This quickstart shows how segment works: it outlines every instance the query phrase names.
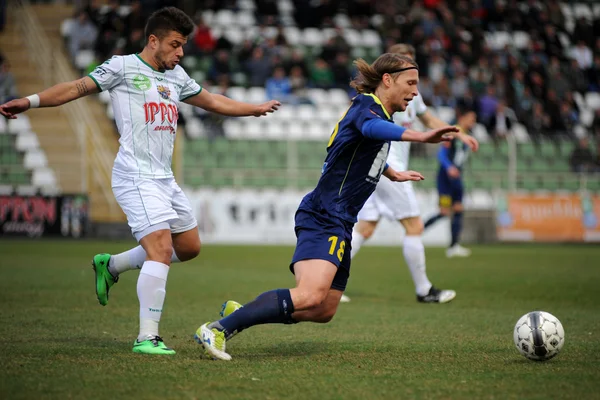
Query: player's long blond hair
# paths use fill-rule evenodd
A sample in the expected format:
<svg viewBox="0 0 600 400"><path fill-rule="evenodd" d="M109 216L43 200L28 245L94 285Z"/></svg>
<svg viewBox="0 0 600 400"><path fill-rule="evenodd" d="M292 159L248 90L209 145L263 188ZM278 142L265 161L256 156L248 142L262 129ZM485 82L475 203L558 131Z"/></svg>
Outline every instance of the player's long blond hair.
<svg viewBox="0 0 600 400"><path fill-rule="evenodd" d="M351 81L350 86L354 88L358 93L374 93L381 82L382 78L385 73L391 73L394 80L399 72L392 72L403 68L412 67L419 68L415 61L408 57L397 54L386 53L378 57L370 66L365 60L359 58L353 62L358 70L358 75Z"/></svg>

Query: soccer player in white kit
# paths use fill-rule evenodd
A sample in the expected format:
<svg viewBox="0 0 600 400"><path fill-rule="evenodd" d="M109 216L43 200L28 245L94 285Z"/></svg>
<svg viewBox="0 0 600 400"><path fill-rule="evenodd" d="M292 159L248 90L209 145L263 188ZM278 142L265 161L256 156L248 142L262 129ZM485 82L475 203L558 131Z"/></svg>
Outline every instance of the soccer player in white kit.
<svg viewBox="0 0 600 400"><path fill-rule="evenodd" d="M353 232L351 258L355 256L364 242L370 238L382 217L399 221L404 228L406 233L403 244L403 255L410 271L415 285L417 301L425 303L446 303L455 298L456 294L455 290L441 290L433 286L429 280L426 273L425 252L421 237L423 230L423 223L414 191L411 182L393 182L387 179L381 179L375 191L367 201L358 215L358 221ZM413 98L405 111L394 114L395 123L410 129L417 117L429 128L436 129L449 125L430 113L420 94ZM392 142L387 161L390 166L396 170L407 170L410 150L410 142ZM406 44L396 44L387 51L414 58L415 50L413 46ZM478 141L462 131L456 136L474 150L478 148ZM346 295L342 295L341 302L349 302L350 298Z"/></svg>
<svg viewBox="0 0 600 400"><path fill-rule="evenodd" d="M109 288L118 280L119 274L128 270L141 269L137 284L137 291L140 304L140 331L133 347L133 352L149 354L175 354L174 350L167 347L157 332L164 302L167 277L171 263L190 260L200 253L200 240L196 221L188 199L175 181L171 166L178 115L178 105L180 101L220 114L230 116L262 116L277 110L281 103L274 100L258 105L238 102L217 94L211 94L189 77L179 63L183 55L183 47L194 28L193 21L182 11L173 7L166 7L149 16L145 30L146 44L142 53L113 57L82 79L56 85L37 94L8 102L0 107L0 113L8 118L15 118L17 114L36 107L54 107L100 91L109 91L120 138L120 147L113 167L112 188L117 201L126 215L131 231L141 245L118 255L100 254L95 256L92 263L96 276L96 293L100 304L107 305Z"/></svg>

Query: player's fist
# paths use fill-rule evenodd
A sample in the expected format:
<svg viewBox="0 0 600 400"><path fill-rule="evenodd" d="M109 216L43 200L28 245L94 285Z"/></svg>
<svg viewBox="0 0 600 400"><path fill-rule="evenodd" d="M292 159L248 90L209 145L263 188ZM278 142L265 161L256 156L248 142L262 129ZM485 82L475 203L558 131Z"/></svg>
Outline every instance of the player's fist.
<svg viewBox="0 0 600 400"><path fill-rule="evenodd" d="M268 113L272 113L276 111L281 105L282 104L278 101L276 100L272 100L267 102L256 106L256 111L252 114L256 117L264 116L268 114Z"/></svg>
<svg viewBox="0 0 600 400"><path fill-rule="evenodd" d="M448 166L447 172L448 176L453 179L457 179L461 177L460 176L461 174L459 169L455 166L450 166L449 168Z"/></svg>
<svg viewBox="0 0 600 400"><path fill-rule="evenodd" d="M386 174L384 173L386 177L395 182L414 181L420 181L425 179L422 174L418 172L414 171L395 171L393 170Z"/></svg>
<svg viewBox="0 0 600 400"><path fill-rule="evenodd" d="M459 128L452 126L444 127L428 131L423 133L421 138L423 143L438 143L446 141L449 141L455 137L458 132L459 134Z"/></svg>
<svg viewBox="0 0 600 400"><path fill-rule="evenodd" d="M30 104L29 100L25 98L12 100L0 106L0 114L9 119L17 119L16 114L22 113L30 108Z"/></svg>

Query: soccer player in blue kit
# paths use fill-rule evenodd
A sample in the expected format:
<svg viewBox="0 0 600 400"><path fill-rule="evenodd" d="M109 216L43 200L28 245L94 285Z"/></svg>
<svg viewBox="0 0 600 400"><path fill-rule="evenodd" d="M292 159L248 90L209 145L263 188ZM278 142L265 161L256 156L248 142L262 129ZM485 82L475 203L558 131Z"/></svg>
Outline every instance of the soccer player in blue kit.
<svg viewBox="0 0 600 400"><path fill-rule="evenodd" d="M440 164L437 177L437 187L439 198L439 214L431 217L425 222L424 227L426 230L442 218L449 216L452 211L451 228L451 242L449 246L446 250L447 257L468 257L472 251L460 245L459 240L462 229L463 209L462 201L464 189L462 177L462 168L466 161L470 152L469 146L455 138L454 139L441 145L438 154L438 160ZM463 110L459 107L456 111L457 115L457 123L462 129L469 130L475 125L476 119L476 113L470 110Z"/></svg>
<svg viewBox="0 0 600 400"><path fill-rule="evenodd" d="M374 190L382 174L392 181L420 181L424 176L414 171L399 172L392 169L386 163L391 140L436 143L449 140L459 129L450 126L425 132L417 132L394 124L391 116L398 111L404 111L410 102L418 93L417 86L419 79L417 63L410 58L396 54L385 53L370 65L363 60L355 61L359 73L351 84L359 94L354 98L350 107L335 127L329 140L321 177L315 189L304 197L295 216L296 248L289 269L295 274L296 286L291 289L279 289L263 293L254 300L218 321L202 325L196 332L195 339L203 345L210 358L230 361L231 357L226 351L226 341L239 332L252 326L271 323L290 324L305 321L327 323L334 317L349 277L352 231L359 211Z"/></svg>

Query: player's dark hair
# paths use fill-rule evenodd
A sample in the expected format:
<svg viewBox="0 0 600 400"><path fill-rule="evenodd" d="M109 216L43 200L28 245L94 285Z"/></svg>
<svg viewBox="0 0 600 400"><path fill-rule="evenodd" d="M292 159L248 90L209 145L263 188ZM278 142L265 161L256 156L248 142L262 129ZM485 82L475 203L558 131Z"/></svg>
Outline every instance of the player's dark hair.
<svg viewBox="0 0 600 400"><path fill-rule="evenodd" d="M399 43L394 45L393 45L388 49L388 53L394 53L396 54L409 56L409 57L414 59L416 53L415 49L412 45L403 43Z"/></svg>
<svg viewBox="0 0 600 400"><path fill-rule="evenodd" d="M374 93L381 82L384 74L388 73L394 79L406 69L418 69L417 63L411 58L397 54L385 53L379 57L370 66L364 59L358 59L353 62L358 70L358 76L349 84L359 93Z"/></svg>
<svg viewBox="0 0 600 400"><path fill-rule="evenodd" d="M151 14L146 24L145 33L146 41L150 35L154 35L161 39L167 35L170 31L175 31L187 38L192 32L194 28L194 22L190 17L181 10L175 7L164 7Z"/></svg>

